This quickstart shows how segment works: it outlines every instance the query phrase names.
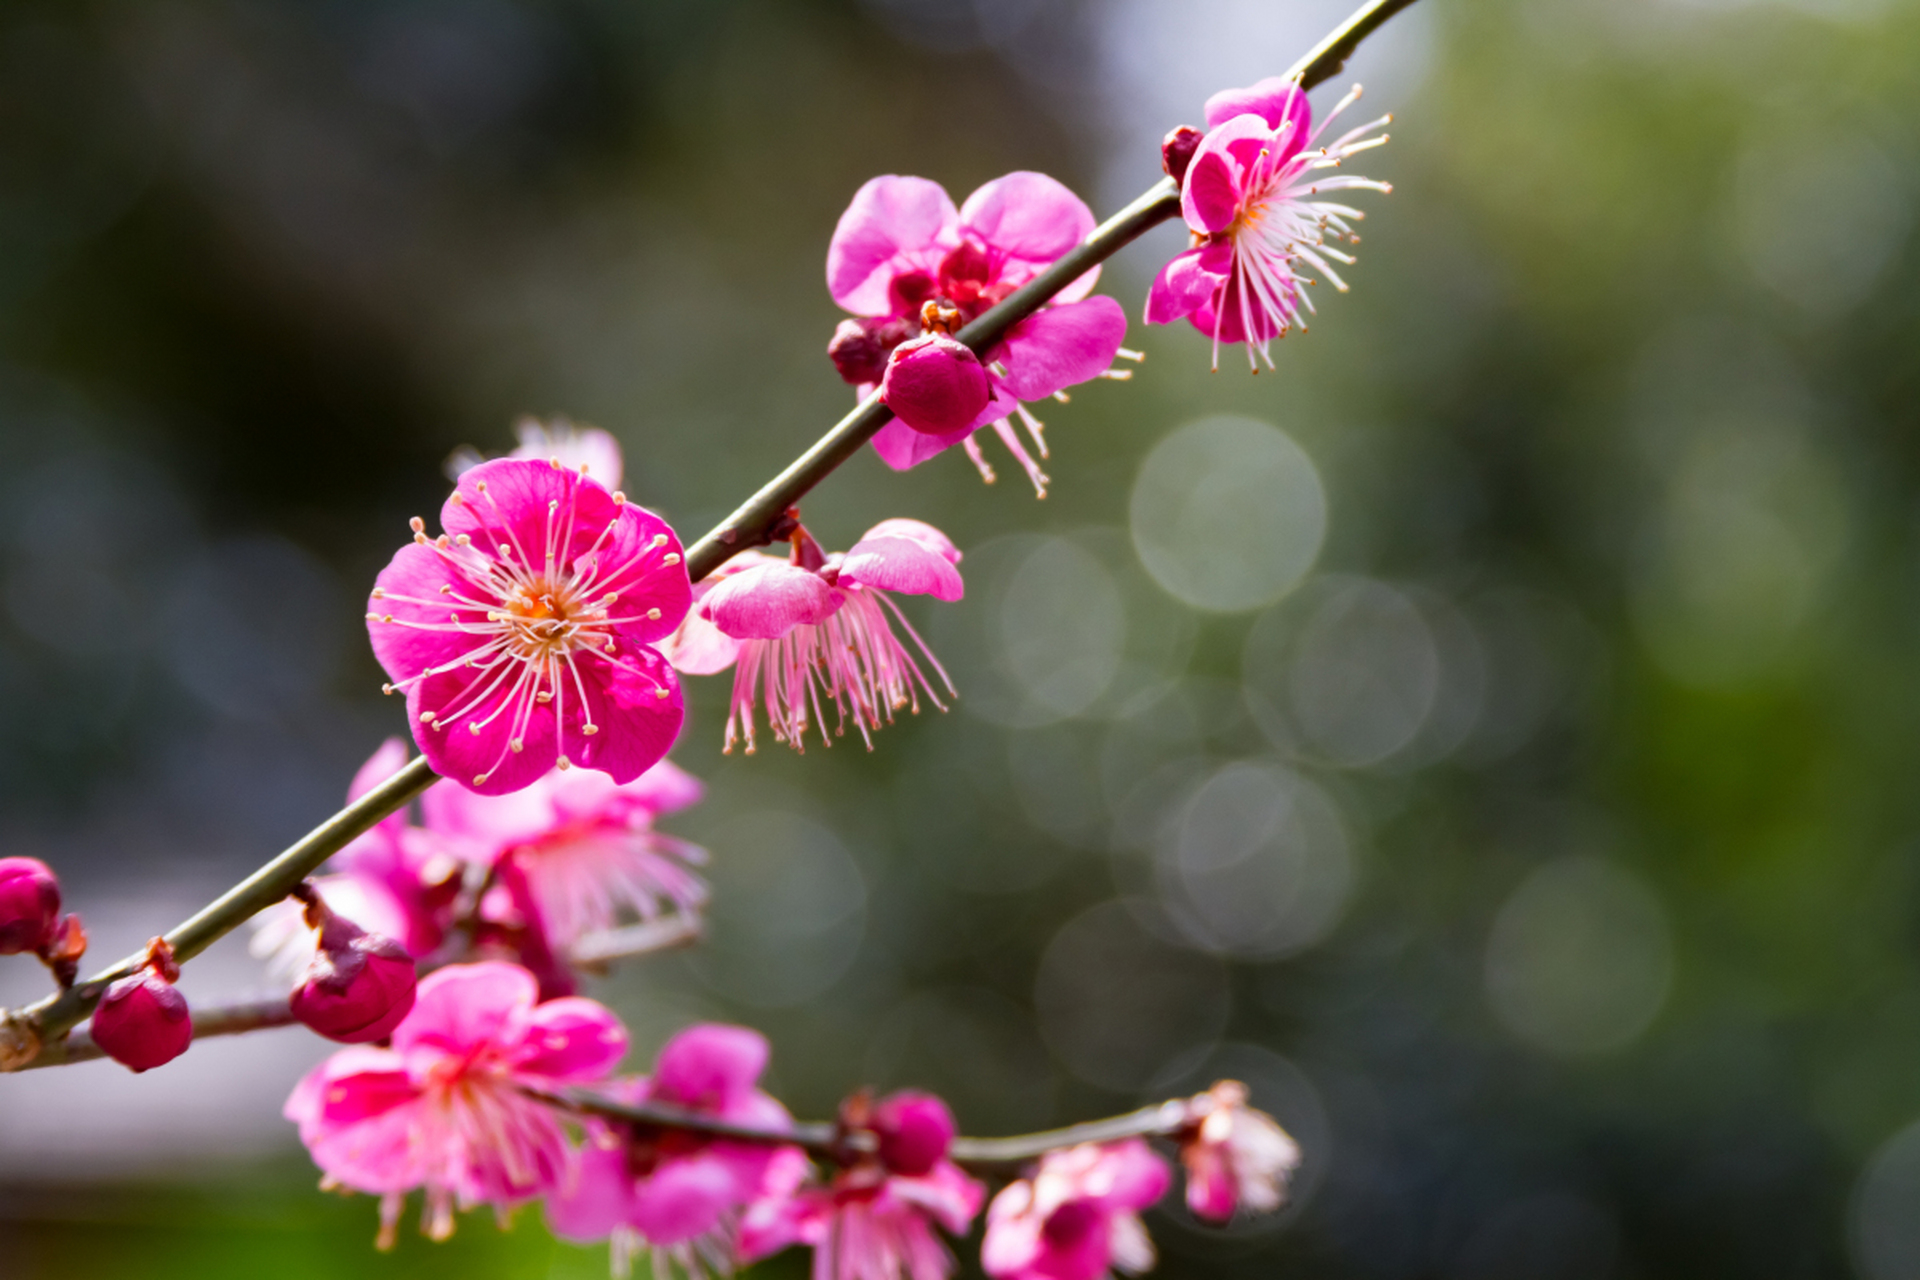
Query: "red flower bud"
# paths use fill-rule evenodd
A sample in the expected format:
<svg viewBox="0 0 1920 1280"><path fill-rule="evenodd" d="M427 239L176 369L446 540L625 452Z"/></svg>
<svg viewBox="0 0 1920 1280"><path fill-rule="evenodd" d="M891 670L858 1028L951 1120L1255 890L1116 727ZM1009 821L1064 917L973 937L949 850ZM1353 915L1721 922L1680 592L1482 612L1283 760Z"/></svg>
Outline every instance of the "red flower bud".
<svg viewBox="0 0 1920 1280"><path fill-rule="evenodd" d="M1185 174L1198 147L1204 137L1203 131L1184 125L1171 130L1165 137L1162 146L1162 169L1178 183L1183 183Z"/></svg>
<svg viewBox="0 0 1920 1280"><path fill-rule="evenodd" d="M896 347L889 359L881 387L881 399L907 427L929 434L944 435L969 427L991 400L991 384L975 353L961 343L941 333L929 333Z"/></svg>
<svg viewBox="0 0 1920 1280"><path fill-rule="evenodd" d="M346 1043L367 1043L385 1039L409 1013L414 1005L417 976L414 960L398 941L365 931L342 916L330 915L321 926L319 948L289 1002L296 1019L322 1036Z"/></svg>
<svg viewBox="0 0 1920 1280"><path fill-rule="evenodd" d="M61 898L58 880L47 864L30 857L0 858L0 955L40 951L52 942L57 931Z"/></svg>
<svg viewBox="0 0 1920 1280"><path fill-rule="evenodd" d="M905 1176L922 1176L932 1171L947 1155L957 1128L950 1110L942 1100L930 1094L914 1091L901 1091L882 1099L873 1110L869 1125L878 1138L878 1155L891 1172Z"/></svg>
<svg viewBox="0 0 1920 1280"><path fill-rule="evenodd" d="M162 940L155 939L149 966L136 974L111 984L94 1012L90 1028L93 1040L108 1056L139 1073L167 1063L186 1051L193 1036L187 1001L170 980L179 972Z"/></svg>
<svg viewBox="0 0 1920 1280"><path fill-rule="evenodd" d="M841 320L828 347L828 355L842 379L855 386L871 386L879 383L884 375L888 356L894 347L918 334L920 328L908 319L865 318Z"/></svg>

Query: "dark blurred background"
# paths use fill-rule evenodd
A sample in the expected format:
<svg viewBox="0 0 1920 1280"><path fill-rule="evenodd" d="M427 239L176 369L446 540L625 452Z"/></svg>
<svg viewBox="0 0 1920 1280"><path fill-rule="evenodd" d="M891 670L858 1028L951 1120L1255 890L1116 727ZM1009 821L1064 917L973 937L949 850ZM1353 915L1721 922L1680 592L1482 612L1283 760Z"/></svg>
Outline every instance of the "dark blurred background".
<svg viewBox="0 0 1920 1280"><path fill-rule="evenodd" d="M1132 384L1092 383L1049 412L1054 492L1038 504L1003 453L992 489L955 453L902 477L863 454L805 504L808 522L834 546L897 513L941 524L967 552L964 603L911 608L963 695L858 747L721 758L726 678L695 681L680 762L712 783L709 801L672 825L711 847L717 902L708 946L631 965L596 988L634 1028L636 1067L687 1020L745 1019L774 1036L776 1090L815 1116L856 1083L941 1089L976 1134L1065 1123L1236 1074L1307 1148L1295 1206L1271 1222L1210 1234L1170 1206L1152 1217L1165 1275L1604 1280L1633 1277L1920 1277L1920 407L1920 8L1908 0L1425 0L1353 61L1395 139L1356 167L1397 187L1370 199L1359 267L1259 378L1185 327L1129 334L1149 356ZM54 862L105 957L128 951L334 809L356 764L402 723L362 639L360 598L414 516L437 510L454 449L507 450L518 415L564 413L620 436L632 494L697 535L851 404L822 352L837 315L821 281L827 235L855 187L880 171L932 176L956 196L1014 167L1054 172L1105 214L1157 178L1157 138L1216 90L1278 72L1344 14L1344 0L386 0L10 0L0 18L0 851ZM138 1080L108 1062L0 1080L0 1274L10 1277L601 1276L606 1256L474 1214L450 1244L372 1253L373 1204L322 1196L278 1105L323 1046L294 1030L209 1044ZM263 982L237 937L188 969L188 993L231 995ZM1104 278L1132 313L1180 230L1126 252ZM0 999L32 999L45 978L24 958L0 970Z"/></svg>

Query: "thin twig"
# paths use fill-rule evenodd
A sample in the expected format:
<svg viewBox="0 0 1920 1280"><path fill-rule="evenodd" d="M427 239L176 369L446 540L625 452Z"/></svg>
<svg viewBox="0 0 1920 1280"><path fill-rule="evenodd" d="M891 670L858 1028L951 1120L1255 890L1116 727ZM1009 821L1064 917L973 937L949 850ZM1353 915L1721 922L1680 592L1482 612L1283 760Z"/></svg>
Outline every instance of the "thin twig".
<svg viewBox="0 0 1920 1280"><path fill-rule="evenodd" d="M194 1044L206 1039L290 1025L296 1022L286 995L251 999L195 1008L191 1012ZM22 1070L72 1064L101 1058L105 1055L85 1029L78 1029L51 1045Z"/></svg>
<svg viewBox="0 0 1920 1280"><path fill-rule="evenodd" d="M829 1122L799 1122L784 1130L726 1122L707 1114L655 1102L623 1102L590 1089L576 1088L556 1093L528 1090L533 1096L576 1113L648 1126L758 1143L799 1146L820 1157L834 1161L872 1149L872 1135L859 1131L849 1132ZM1132 1137L1176 1135L1192 1123L1188 1101L1174 1099L1119 1116L1031 1134L996 1138L955 1137L949 1152L952 1161L974 1173L1009 1175L1018 1173L1024 1165L1048 1153L1089 1142L1112 1142Z"/></svg>
<svg viewBox="0 0 1920 1280"><path fill-rule="evenodd" d="M186 961L263 909L287 897L298 883L337 851L410 802L438 777L419 756L166 935L178 960ZM18 1070L90 1013L111 982L137 972L147 959L144 948L68 989L20 1010L0 1014L0 1070Z"/></svg>
<svg viewBox="0 0 1920 1280"><path fill-rule="evenodd" d="M183 962L287 893L332 854L422 792L437 775L418 757L391 778L349 806L166 936ZM692 580L699 581L740 551L763 544L773 522L877 433L893 415L872 396L812 445L804 454L688 550L686 562ZM976 351L984 351L1081 275L1180 210L1178 186L1169 178L1160 181L1033 280L961 330L957 337ZM89 1014L109 983L138 970L145 952L126 958L70 989L22 1009L0 1012L0 1071L19 1070ZM1339 71L1360 41L1414 0L1370 0L1288 72L1309 89Z"/></svg>

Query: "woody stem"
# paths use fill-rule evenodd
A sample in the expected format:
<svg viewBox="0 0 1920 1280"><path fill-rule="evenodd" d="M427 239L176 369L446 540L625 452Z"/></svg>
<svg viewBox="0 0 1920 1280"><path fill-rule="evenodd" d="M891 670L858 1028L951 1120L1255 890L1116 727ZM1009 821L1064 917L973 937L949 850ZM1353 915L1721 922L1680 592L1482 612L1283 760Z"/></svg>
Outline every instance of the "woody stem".
<svg viewBox="0 0 1920 1280"><path fill-rule="evenodd" d="M334 853L421 794L437 777L423 758L416 758L379 786L345 808L165 936L180 961L188 960L263 908L283 898ZM687 549L686 563L691 580L700 581L740 551L767 544L772 528L791 506L871 439L893 414L870 396L725 520ZM958 332L957 340L982 353L1081 276L1153 227L1179 214L1179 185L1165 177L1039 275ZM0 1011L0 1071L18 1070L89 1014L111 982L137 971L145 961L145 952L125 958L68 989L22 1009ZM1310 89L1338 71L1364 38L1415 0L1369 0L1290 69L1288 75Z"/></svg>
<svg viewBox="0 0 1920 1280"><path fill-rule="evenodd" d="M575 1113L652 1127L758 1143L798 1146L825 1159L837 1161L872 1151L872 1135L861 1131L849 1132L830 1122L799 1122L780 1130L733 1123L706 1114L656 1102L621 1102L588 1089L577 1088L555 1093L527 1090L532 1096ZM1176 1135L1191 1123L1184 1099L1173 1099L1122 1115L1041 1132L1002 1138L955 1137L948 1156L957 1164L975 1173L1008 1175L1045 1154L1088 1142L1111 1142L1131 1137Z"/></svg>

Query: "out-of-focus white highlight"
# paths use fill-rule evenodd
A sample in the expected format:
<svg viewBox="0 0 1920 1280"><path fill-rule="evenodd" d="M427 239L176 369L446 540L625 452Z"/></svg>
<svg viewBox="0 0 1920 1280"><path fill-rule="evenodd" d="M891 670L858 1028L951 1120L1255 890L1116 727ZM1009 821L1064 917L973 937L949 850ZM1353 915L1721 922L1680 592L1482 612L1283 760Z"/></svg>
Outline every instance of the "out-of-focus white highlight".
<svg viewBox="0 0 1920 1280"><path fill-rule="evenodd" d="M1101 696L1118 672L1126 640L1126 618L1118 588L1104 566L1091 553L1060 537L1040 539L1011 572L999 597L999 637L1007 671L1033 707L1058 719L1080 713Z"/></svg>
<svg viewBox="0 0 1920 1280"><path fill-rule="evenodd" d="M1162 440L1148 456L1135 483L1130 504L1130 529L1141 561L1157 583L1170 594L1197 609L1238 613L1272 604L1297 585L1316 560L1326 533L1327 510L1324 490L1313 462L1289 436L1272 425L1242 417L1217 415L1181 427Z"/></svg>
<svg viewBox="0 0 1920 1280"><path fill-rule="evenodd" d="M1587 855L1558 858L1535 869L1506 900L1496 917L1486 950L1485 981L1492 1010L1507 1029L1529 1044L1554 1054L1576 1056L1617 1049L1636 1039L1653 1020L1665 1000L1673 969L1673 949L1666 912L1654 890L1635 874L1611 861Z"/></svg>
<svg viewBox="0 0 1920 1280"><path fill-rule="evenodd" d="M1899 1131L1876 1152L1855 1186L1851 1203L1849 1236L1855 1263L1865 1280L1911 1280L1920 1275L1920 1122Z"/></svg>
<svg viewBox="0 0 1920 1280"><path fill-rule="evenodd" d="M1322 939L1340 919L1352 891L1353 867L1348 836L1337 806L1319 788L1283 767L1263 762L1236 762L1219 769L1197 787L1163 841L1156 863L1157 885L1172 922L1191 941L1208 949L1251 958L1271 958L1300 951Z"/></svg>

